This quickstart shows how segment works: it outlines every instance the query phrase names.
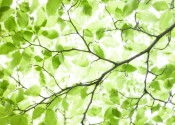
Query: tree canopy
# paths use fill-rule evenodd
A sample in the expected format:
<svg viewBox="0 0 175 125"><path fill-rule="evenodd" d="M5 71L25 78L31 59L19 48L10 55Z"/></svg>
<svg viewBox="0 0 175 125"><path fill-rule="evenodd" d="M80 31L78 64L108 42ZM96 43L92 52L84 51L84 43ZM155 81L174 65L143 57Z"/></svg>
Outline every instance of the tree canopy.
<svg viewBox="0 0 175 125"><path fill-rule="evenodd" d="M0 124L5 125L102 125L173 125L175 122L174 110L175 110L175 42L175 19L174 0L44 0L0 0Z"/></svg>

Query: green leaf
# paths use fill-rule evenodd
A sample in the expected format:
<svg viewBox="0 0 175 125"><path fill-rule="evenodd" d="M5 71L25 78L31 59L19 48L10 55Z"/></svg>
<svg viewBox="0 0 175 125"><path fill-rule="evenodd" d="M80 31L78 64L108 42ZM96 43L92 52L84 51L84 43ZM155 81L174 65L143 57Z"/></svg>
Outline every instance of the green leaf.
<svg viewBox="0 0 175 125"><path fill-rule="evenodd" d="M102 2L107 3L110 1L108 0L102 0Z"/></svg>
<svg viewBox="0 0 175 125"><path fill-rule="evenodd" d="M113 117L112 110L114 108L109 107L105 112L104 117L105 120L110 119Z"/></svg>
<svg viewBox="0 0 175 125"><path fill-rule="evenodd" d="M119 118L123 116L122 115L120 111L116 108L113 108L112 111L113 116L115 116Z"/></svg>
<svg viewBox="0 0 175 125"><path fill-rule="evenodd" d="M4 105L6 112L10 115L11 115L15 107L15 105L13 101L9 99L5 99L4 101Z"/></svg>
<svg viewBox="0 0 175 125"><path fill-rule="evenodd" d="M24 31L23 34L24 39L27 39L25 40L30 41L32 39L33 33L30 31Z"/></svg>
<svg viewBox="0 0 175 125"><path fill-rule="evenodd" d="M138 12L137 17L140 21L147 23L155 23L159 21L161 19L158 19L158 18L155 14L148 11L144 11L142 12Z"/></svg>
<svg viewBox="0 0 175 125"><path fill-rule="evenodd" d="M45 125L45 122L41 122L37 125Z"/></svg>
<svg viewBox="0 0 175 125"><path fill-rule="evenodd" d="M170 25L174 23L173 18L174 17L172 12L170 11L166 11L162 14L161 15L161 16L159 20L160 20L160 24L159 25L162 30L164 30L170 26Z"/></svg>
<svg viewBox="0 0 175 125"><path fill-rule="evenodd" d="M23 35L21 34L24 34L20 31L18 32L17 32L12 36L13 44L18 46L22 44L20 43L23 43L24 39L23 40Z"/></svg>
<svg viewBox="0 0 175 125"><path fill-rule="evenodd" d="M29 2L22 2L19 6L21 11L26 12L28 12L30 10L29 6Z"/></svg>
<svg viewBox="0 0 175 125"><path fill-rule="evenodd" d="M121 106L123 109L127 108L131 106L130 101L130 99L126 99L122 104Z"/></svg>
<svg viewBox="0 0 175 125"><path fill-rule="evenodd" d="M159 111L160 109L160 104L157 105L151 108L151 110L154 114L155 111Z"/></svg>
<svg viewBox="0 0 175 125"><path fill-rule="evenodd" d="M0 118L6 116L7 114L7 112L5 110L4 105L3 107L0 103Z"/></svg>
<svg viewBox="0 0 175 125"><path fill-rule="evenodd" d="M1 89L6 90L9 84L10 83L6 80L4 80L0 82L0 88L3 88Z"/></svg>
<svg viewBox="0 0 175 125"><path fill-rule="evenodd" d="M42 86L46 84L45 76L43 72L44 71L40 71L39 77L40 76L39 78L41 79L39 79L40 83Z"/></svg>
<svg viewBox="0 0 175 125"><path fill-rule="evenodd" d="M66 23L65 22L62 18L58 18L57 21L62 31L63 29L64 31L65 26L66 28Z"/></svg>
<svg viewBox="0 0 175 125"><path fill-rule="evenodd" d="M17 103L23 101L21 100L25 99L24 95L24 91L21 87L21 89L18 89L17 98L16 96L16 101Z"/></svg>
<svg viewBox="0 0 175 125"><path fill-rule="evenodd" d="M3 70L0 70L0 79L4 77L4 73Z"/></svg>
<svg viewBox="0 0 175 125"><path fill-rule="evenodd" d="M146 108L144 107L140 108L137 110L136 120L135 118L135 120L136 124L135 122L136 125L140 125L145 123L147 119L148 118L144 115L142 114L145 114Z"/></svg>
<svg viewBox="0 0 175 125"><path fill-rule="evenodd" d="M158 115L154 117L153 116L153 120L157 122L163 122L162 118Z"/></svg>
<svg viewBox="0 0 175 125"><path fill-rule="evenodd" d="M104 58L104 53L100 46L97 44L93 44L92 48L93 46L93 52L94 50L95 54L98 54L96 55L102 58Z"/></svg>
<svg viewBox="0 0 175 125"><path fill-rule="evenodd" d="M12 4L13 0L2 0L1 2L1 6L10 6Z"/></svg>
<svg viewBox="0 0 175 125"><path fill-rule="evenodd" d="M133 72L137 70L137 68L132 65L128 64L124 64L124 66L123 64L121 70L129 73Z"/></svg>
<svg viewBox="0 0 175 125"><path fill-rule="evenodd" d="M58 32L56 30L52 30L46 31L45 29L42 33L42 35L50 39L54 39L58 37Z"/></svg>
<svg viewBox="0 0 175 125"><path fill-rule="evenodd" d="M64 55L62 54L60 54L59 57L60 62L63 63L64 61Z"/></svg>
<svg viewBox="0 0 175 125"><path fill-rule="evenodd" d="M83 99L87 96L87 92L88 88L87 87L83 87L85 88L81 89L80 93L81 95L82 100Z"/></svg>
<svg viewBox="0 0 175 125"><path fill-rule="evenodd" d="M112 125L119 125L119 119L114 117L113 116L110 120L110 123L108 124L106 125L110 125L109 124Z"/></svg>
<svg viewBox="0 0 175 125"><path fill-rule="evenodd" d="M89 65L89 61L86 57L82 56L78 57L82 59L81 60L77 59L77 58L73 60L73 63L81 67L85 67Z"/></svg>
<svg viewBox="0 0 175 125"><path fill-rule="evenodd" d="M118 93L118 91L114 89L113 88L110 92L110 100L115 104L120 104L120 99Z"/></svg>
<svg viewBox="0 0 175 125"><path fill-rule="evenodd" d="M10 32L12 32L14 29L16 32L17 26L17 25L14 17L10 16L5 22L4 24L6 29Z"/></svg>
<svg viewBox="0 0 175 125"><path fill-rule="evenodd" d="M22 58L22 53L21 55L20 51L16 51L16 52L12 54L12 58L11 67L13 68L17 66L20 62Z"/></svg>
<svg viewBox="0 0 175 125"><path fill-rule="evenodd" d="M93 33L88 29L85 29L84 32L84 36L91 37L93 37Z"/></svg>
<svg viewBox="0 0 175 125"><path fill-rule="evenodd" d="M173 87L174 83L173 79L169 79L167 78L164 82L164 84L163 84L166 89L171 89Z"/></svg>
<svg viewBox="0 0 175 125"><path fill-rule="evenodd" d="M52 52L51 52L47 50L43 50L42 52L44 56L45 59L51 57L52 57Z"/></svg>
<svg viewBox="0 0 175 125"><path fill-rule="evenodd" d="M1 5L0 10L1 13L9 10L11 8L8 6L2 6Z"/></svg>
<svg viewBox="0 0 175 125"><path fill-rule="evenodd" d="M57 120L55 112L52 110L48 109L47 111L46 109L45 120L45 124L48 125L57 125Z"/></svg>
<svg viewBox="0 0 175 125"><path fill-rule="evenodd" d="M115 10L115 16L118 20L123 19L123 13L121 9L117 7Z"/></svg>
<svg viewBox="0 0 175 125"><path fill-rule="evenodd" d="M46 5L47 14L50 15L52 15L56 14L56 13L59 8L61 4L61 1L59 0L48 0L47 4Z"/></svg>
<svg viewBox="0 0 175 125"><path fill-rule="evenodd" d="M77 87L72 89L68 92L68 95L74 95L72 96L79 94L81 89L83 89L81 87Z"/></svg>
<svg viewBox="0 0 175 125"><path fill-rule="evenodd" d="M36 96L40 95L41 89L41 87L37 85L34 85L32 86L26 90L25 94L28 95Z"/></svg>
<svg viewBox="0 0 175 125"><path fill-rule="evenodd" d="M150 88L153 88L155 90L160 90L160 85L159 81L153 81L150 86L152 87Z"/></svg>
<svg viewBox="0 0 175 125"><path fill-rule="evenodd" d="M32 119L36 119L36 118L40 117L45 110L45 108L41 107L36 107L33 112Z"/></svg>
<svg viewBox="0 0 175 125"><path fill-rule="evenodd" d="M92 16L92 8L88 1L87 0L83 0L82 2L83 8L83 13L90 16L91 14Z"/></svg>
<svg viewBox="0 0 175 125"><path fill-rule="evenodd" d="M104 35L104 28L101 28L96 31L96 36L99 41Z"/></svg>
<svg viewBox="0 0 175 125"><path fill-rule="evenodd" d="M93 107L89 109L87 114L89 115L87 116L95 116L93 117L98 116L99 116L101 111L102 111L102 108L100 107Z"/></svg>
<svg viewBox="0 0 175 125"><path fill-rule="evenodd" d="M40 56L36 56L34 57L37 62L39 62L43 61L43 57L42 59Z"/></svg>
<svg viewBox="0 0 175 125"><path fill-rule="evenodd" d="M173 116L167 119L169 120L166 121L166 125L173 125L171 124L175 123L175 117Z"/></svg>
<svg viewBox="0 0 175 125"><path fill-rule="evenodd" d="M62 105L65 110L68 110L69 105L65 97L62 102Z"/></svg>
<svg viewBox="0 0 175 125"><path fill-rule="evenodd" d="M55 46L55 48L57 51L61 51L64 50L63 46L58 44Z"/></svg>
<svg viewBox="0 0 175 125"><path fill-rule="evenodd" d="M133 11L137 9L139 2L138 4L138 0L129 0L125 5L123 9L123 13L125 17L126 16L130 15Z"/></svg>
<svg viewBox="0 0 175 125"><path fill-rule="evenodd" d="M105 111L104 118L106 120L114 121L112 120L116 121L115 118L115 117L120 118L122 115L120 111L116 108L112 107L110 107Z"/></svg>
<svg viewBox="0 0 175 125"><path fill-rule="evenodd" d="M0 55L7 54L10 52L14 51L16 48L12 43L7 42L7 43L1 45L0 48L1 52L0 50Z"/></svg>
<svg viewBox="0 0 175 125"><path fill-rule="evenodd" d="M62 100L61 97L60 98L59 96L55 98L54 96L54 101L52 97L49 99L49 103L51 101L52 102L48 107L48 109L52 109L57 106L58 106L58 105L61 101Z"/></svg>
<svg viewBox="0 0 175 125"><path fill-rule="evenodd" d="M47 21L45 11L43 8L39 8L36 13L36 20L34 24L35 24L35 30L39 30L37 29L41 27L41 26L45 26Z"/></svg>
<svg viewBox="0 0 175 125"><path fill-rule="evenodd" d="M39 5L39 4L38 0L32 0L32 3L30 9L30 13L31 13L36 10Z"/></svg>
<svg viewBox="0 0 175 125"><path fill-rule="evenodd" d="M168 9L168 4L164 1L157 1L153 3L153 7L158 11L162 11Z"/></svg>
<svg viewBox="0 0 175 125"><path fill-rule="evenodd" d="M28 121L26 117L22 115L14 115L16 116L12 116L11 120L10 124L11 122L11 125L28 125Z"/></svg>
<svg viewBox="0 0 175 125"><path fill-rule="evenodd" d="M17 14L17 22L21 28L26 28L27 27L29 22L29 18L28 14L21 11L18 11Z"/></svg>
<svg viewBox="0 0 175 125"><path fill-rule="evenodd" d="M10 123L10 117L0 117L1 125L9 125Z"/></svg>
<svg viewBox="0 0 175 125"><path fill-rule="evenodd" d="M52 65L54 69L57 69L61 64L59 57L59 55L57 55L53 57L52 60Z"/></svg>
<svg viewBox="0 0 175 125"><path fill-rule="evenodd" d="M126 70L128 72L133 72L137 70L137 68L132 65L128 64Z"/></svg>

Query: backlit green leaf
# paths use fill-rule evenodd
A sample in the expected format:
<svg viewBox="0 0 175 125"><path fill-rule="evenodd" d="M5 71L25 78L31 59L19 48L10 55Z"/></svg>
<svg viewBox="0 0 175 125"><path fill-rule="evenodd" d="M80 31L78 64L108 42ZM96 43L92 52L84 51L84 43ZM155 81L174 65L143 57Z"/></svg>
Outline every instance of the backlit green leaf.
<svg viewBox="0 0 175 125"><path fill-rule="evenodd" d="M66 110L68 110L69 105L66 99L67 98L63 99L62 104L63 108Z"/></svg>
<svg viewBox="0 0 175 125"><path fill-rule="evenodd" d="M101 114L102 108L100 107L91 107L93 108L89 109L88 114L90 116L97 116Z"/></svg>
<svg viewBox="0 0 175 125"><path fill-rule="evenodd" d="M14 115L16 116L12 116L11 120L10 124L11 122L11 125L28 125L28 121L26 117L22 115Z"/></svg>
<svg viewBox="0 0 175 125"><path fill-rule="evenodd" d="M54 69L56 69L60 66L61 62L60 63L59 55L57 55L53 57L52 60L52 65Z"/></svg>
<svg viewBox="0 0 175 125"><path fill-rule="evenodd" d="M47 21L46 18L45 10L43 8L39 8L36 13L36 19L35 23L36 27L35 26L36 29L39 28L38 26L45 26L46 24ZM45 25L44 25L44 24L45 24Z"/></svg>
<svg viewBox="0 0 175 125"><path fill-rule="evenodd" d="M42 35L50 39L54 39L58 37L58 32L55 30L50 30L48 31L44 31L43 30Z"/></svg>
<svg viewBox="0 0 175 125"><path fill-rule="evenodd" d="M22 28L26 28L28 24L29 20L28 22L28 14L21 11L18 11L17 14L17 21L20 27Z"/></svg>
<svg viewBox="0 0 175 125"><path fill-rule="evenodd" d="M110 93L110 100L115 104L120 104L120 99L118 93L118 91L113 89L112 89Z"/></svg>
<svg viewBox="0 0 175 125"><path fill-rule="evenodd" d="M166 9L168 9L168 4L164 1L157 1L153 3L153 7L158 11L162 11Z"/></svg>
<svg viewBox="0 0 175 125"><path fill-rule="evenodd" d="M83 9L83 13L90 16L92 13L92 8L88 1L89 0L83 0L82 3Z"/></svg>
<svg viewBox="0 0 175 125"><path fill-rule="evenodd" d="M130 15L133 11L137 9L138 5L138 0L129 0L126 4L123 9L123 13L125 17L126 16Z"/></svg>
<svg viewBox="0 0 175 125"><path fill-rule="evenodd" d="M47 5L46 3L46 8L48 15L52 15L56 14L56 13L60 6L61 5L61 1L59 0L48 0Z"/></svg>
<svg viewBox="0 0 175 125"><path fill-rule="evenodd" d="M0 78L3 78L4 76L3 70L0 70Z"/></svg>
<svg viewBox="0 0 175 125"><path fill-rule="evenodd" d="M30 9L31 14L34 10L35 11L39 4L38 0L32 0L32 4L30 8Z"/></svg>
<svg viewBox="0 0 175 125"><path fill-rule="evenodd" d="M158 115L154 117L153 120L157 122L163 122L162 118Z"/></svg>
<svg viewBox="0 0 175 125"><path fill-rule="evenodd" d="M166 11L161 15L160 20L160 27L161 29L165 29L171 25L172 23L173 25L173 13L170 11Z"/></svg>
<svg viewBox="0 0 175 125"><path fill-rule="evenodd" d="M43 50L42 52L45 58L48 58L52 56L52 52L51 52L47 50Z"/></svg>
<svg viewBox="0 0 175 125"><path fill-rule="evenodd" d="M1 45L0 48L1 52L0 50L0 55L7 54L15 50L17 48L11 43L7 42L7 43Z"/></svg>
<svg viewBox="0 0 175 125"><path fill-rule="evenodd" d="M104 53L100 46L97 44L93 44L93 50L95 53L95 55L96 53L99 57L104 58Z"/></svg>
<svg viewBox="0 0 175 125"><path fill-rule="evenodd" d="M102 2L106 3L110 0L102 0Z"/></svg>
<svg viewBox="0 0 175 125"><path fill-rule="evenodd" d="M160 105L159 104L157 105L152 107L151 110L154 114L155 111L159 111L160 109Z"/></svg>
<svg viewBox="0 0 175 125"><path fill-rule="evenodd" d="M24 98L25 100L24 94L24 90L22 89L18 89L17 97L16 98L16 102L21 102Z"/></svg>
<svg viewBox="0 0 175 125"><path fill-rule="evenodd" d="M27 89L26 93L25 91L25 94L31 96L29 95L36 96L40 95L41 89L41 87L37 85L34 85Z"/></svg>
<svg viewBox="0 0 175 125"><path fill-rule="evenodd" d="M13 0L2 0L1 2L1 6L10 6L12 4Z"/></svg>
<svg viewBox="0 0 175 125"><path fill-rule="evenodd" d="M96 36L99 41L104 35L104 28L101 28L96 31Z"/></svg>
<svg viewBox="0 0 175 125"><path fill-rule="evenodd" d="M118 19L122 19L123 17L123 13L121 9L120 8L116 8L115 11L115 17Z"/></svg>
<svg viewBox="0 0 175 125"><path fill-rule="evenodd" d="M93 34L90 30L86 29L84 31L84 36L91 37L93 37Z"/></svg>
<svg viewBox="0 0 175 125"><path fill-rule="evenodd" d="M41 62L43 60L40 56L36 56L34 57L37 62Z"/></svg>
<svg viewBox="0 0 175 125"><path fill-rule="evenodd" d="M29 5L29 3L27 2L22 2L20 5L20 10L24 12L28 12L30 10Z"/></svg>
<svg viewBox="0 0 175 125"><path fill-rule="evenodd" d="M42 114L45 110L43 107L36 107L33 112L32 118L35 119L41 116Z"/></svg>
<svg viewBox="0 0 175 125"><path fill-rule="evenodd" d="M79 66L84 67L88 66L89 64L89 63L88 59L84 57L80 57L81 59L82 60L77 59L73 60L73 63Z"/></svg>
<svg viewBox="0 0 175 125"><path fill-rule="evenodd" d="M46 109L45 120L45 124L48 125L57 125L57 120L55 112L52 110L48 109L47 111Z"/></svg>
<svg viewBox="0 0 175 125"><path fill-rule="evenodd" d="M24 41L22 34L22 32L20 31L18 32L17 32L12 36L13 44L17 46L20 46Z"/></svg>
<svg viewBox="0 0 175 125"><path fill-rule="evenodd" d="M138 69L132 65L128 64L124 64L124 66L123 64L121 69L123 70L121 71L130 72L128 73L136 71Z"/></svg>
<svg viewBox="0 0 175 125"><path fill-rule="evenodd" d="M17 27L16 22L14 17L10 16L7 20L7 22L6 20L4 24L6 29L10 32L12 32L14 29L16 32Z"/></svg>
<svg viewBox="0 0 175 125"><path fill-rule="evenodd" d="M12 54L12 58L11 67L13 68L17 66L20 62L22 58L22 53L21 55L20 51L16 51L16 52Z"/></svg>
<svg viewBox="0 0 175 125"><path fill-rule="evenodd" d="M166 79L164 82L164 87L168 89L171 89L173 87L174 83L173 79Z"/></svg>
<svg viewBox="0 0 175 125"><path fill-rule="evenodd" d="M116 108L113 108L112 110L112 114L117 117L120 118L122 115L120 111Z"/></svg>

